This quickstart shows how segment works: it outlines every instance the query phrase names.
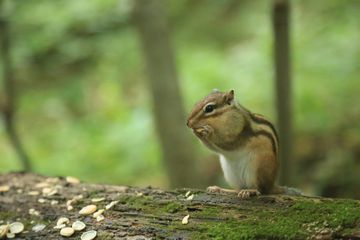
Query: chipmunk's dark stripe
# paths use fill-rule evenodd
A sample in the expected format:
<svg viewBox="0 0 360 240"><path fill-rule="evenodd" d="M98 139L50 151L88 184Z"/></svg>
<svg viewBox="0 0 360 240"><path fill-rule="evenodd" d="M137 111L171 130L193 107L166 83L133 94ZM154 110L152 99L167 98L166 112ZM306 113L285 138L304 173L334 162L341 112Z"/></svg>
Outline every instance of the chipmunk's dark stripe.
<svg viewBox="0 0 360 240"><path fill-rule="evenodd" d="M244 107L242 106L241 106L249 115L252 121L253 121L258 124L262 124L268 126L271 130L273 133L273 135L267 131L265 130L261 130L257 132L254 132L254 135L263 135L267 137L271 140L272 146L272 148L275 154L277 154L277 152L279 140L277 132L273 124L264 118L260 117L257 116ZM274 138L275 135L275 140Z"/></svg>
<svg viewBox="0 0 360 240"><path fill-rule="evenodd" d="M270 139L272 145L272 149L275 154L277 154L276 142L275 141L272 134L265 130L259 130L261 131L254 132L254 136L257 136L262 135Z"/></svg>
<svg viewBox="0 0 360 240"><path fill-rule="evenodd" d="M275 136L277 142L279 142L279 140L277 132L273 124L267 120L263 118L257 116L251 113L249 113L252 120L255 122L259 124L263 124L268 126L273 132Z"/></svg>

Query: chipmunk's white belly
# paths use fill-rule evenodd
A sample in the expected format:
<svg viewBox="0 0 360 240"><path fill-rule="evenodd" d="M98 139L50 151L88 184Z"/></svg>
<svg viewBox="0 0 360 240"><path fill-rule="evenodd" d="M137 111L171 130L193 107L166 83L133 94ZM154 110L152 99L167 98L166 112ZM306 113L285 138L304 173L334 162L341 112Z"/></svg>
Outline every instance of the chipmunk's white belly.
<svg viewBox="0 0 360 240"><path fill-rule="evenodd" d="M222 169L224 173L225 180L229 183L230 186L238 190L243 189L256 188L256 177L255 170L253 164L253 159L254 155L251 151L241 150L232 153L220 154L220 161Z"/></svg>

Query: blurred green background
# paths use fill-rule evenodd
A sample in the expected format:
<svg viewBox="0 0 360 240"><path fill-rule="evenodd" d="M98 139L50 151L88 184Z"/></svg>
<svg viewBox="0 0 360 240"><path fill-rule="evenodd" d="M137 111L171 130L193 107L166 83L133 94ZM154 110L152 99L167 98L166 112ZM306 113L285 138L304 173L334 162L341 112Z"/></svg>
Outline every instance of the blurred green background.
<svg viewBox="0 0 360 240"><path fill-rule="evenodd" d="M11 0L7 5L8 16L11 28L11 54L15 72L18 91L17 122L18 132L31 159L35 172L47 175L75 176L85 181L146 186L168 187L167 175L161 160L161 151L153 121L152 102L148 88L143 56L138 34L131 21L133 2L129 0ZM291 4L291 38L294 114L295 185L308 193L332 196L360 198L360 96L360 1L324 0L320 1L294 0ZM235 89L238 100L248 108L275 120L276 112L274 104L273 36L271 22L271 0L229 0L216 1L211 0L173 0L164 2L169 23L170 35L174 49L182 94L186 112L190 111L194 103L215 88L222 90ZM1 119L0 124L0 173L21 170L21 166L5 132L4 124ZM221 185L222 174L215 159L208 159L207 164L213 165ZM196 152L202 156L212 155L201 144L196 142Z"/></svg>

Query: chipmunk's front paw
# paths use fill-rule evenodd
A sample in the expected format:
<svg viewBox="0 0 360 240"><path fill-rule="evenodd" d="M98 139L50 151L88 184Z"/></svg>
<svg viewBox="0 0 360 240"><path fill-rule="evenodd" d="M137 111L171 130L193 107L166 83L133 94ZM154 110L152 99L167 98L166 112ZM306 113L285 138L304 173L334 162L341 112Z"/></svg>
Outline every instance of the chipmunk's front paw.
<svg viewBox="0 0 360 240"><path fill-rule="evenodd" d="M232 189L227 189L216 186L210 186L207 188L207 192L210 193L215 193L228 194L232 194L237 193L237 191Z"/></svg>
<svg viewBox="0 0 360 240"><path fill-rule="evenodd" d="M254 196L259 196L260 194L260 192L256 189L242 189L244 190L240 190L239 194L238 192L238 197L242 199L246 199L251 197Z"/></svg>

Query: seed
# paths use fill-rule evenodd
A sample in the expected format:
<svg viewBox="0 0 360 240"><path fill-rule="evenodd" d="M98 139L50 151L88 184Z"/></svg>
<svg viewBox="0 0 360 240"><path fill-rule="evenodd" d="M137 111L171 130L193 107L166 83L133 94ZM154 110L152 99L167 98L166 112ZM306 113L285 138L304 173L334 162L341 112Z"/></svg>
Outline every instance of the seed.
<svg viewBox="0 0 360 240"><path fill-rule="evenodd" d="M52 200L51 203L51 205L57 205L59 202L56 200Z"/></svg>
<svg viewBox="0 0 360 240"><path fill-rule="evenodd" d="M67 218L65 217L60 217L58 220L56 225L59 226L57 225L67 224L71 221Z"/></svg>
<svg viewBox="0 0 360 240"><path fill-rule="evenodd" d="M88 215L93 213L97 210L97 206L95 205L90 205L83 207L79 212L79 214L84 215Z"/></svg>
<svg viewBox="0 0 360 240"><path fill-rule="evenodd" d="M91 231L84 232L81 236L81 240L91 240L95 238L97 234L98 233L94 230L89 230Z"/></svg>
<svg viewBox="0 0 360 240"><path fill-rule="evenodd" d="M46 201L46 199L41 198L37 200L39 201L37 202L41 203L45 203Z"/></svg>
<svg viewBox="0 0 360 240"><path fill-rule="evenodd" d="M79 184L80 182L80 180L74 177L70 176L68 176L67 178L66 176L66 181L71 184Z"/></svg>
<svg viewBox="0 0 360 240"><path fill-rule="evenodd" d="M27 193L29 194L28 195L34 196L39 195L39 192L37 191L31 191Z"/></svg>
<svg viewBox="0 0 360 240"><path fill-rule="evenodd" d="M41 182L37 184L36 183L35 188L42 188L49 187L49 183L47 182Z"/></svg>
<svg viewBox="0 0 360 240"><path fill-rule="evenodd" d="M3 185L1 186L0 187L0 192L6 192L10 190L10 187L7 185Z"/></svg>
<svg viewBox="0 0 360 240"><path fill-rule="evenodd" d="M107 210L111 208L120 201L113 201L111 202L107 205L106 205L105 209L106 207L106 211Z"/></svg>
<svg viewBox="0 0 360 240"><path fill-rule="evenodd" d="M6 237L9 239L15 238L15 234L10 232L6 234Z"/></svg>
<svg viewBox="0 0 360 240"><path fill-rule="evenodd" d="M186 215L182 220L182 224L188 224L189 215Z"/></svg>
<svg viewBox="0 0 360 240"><path fill-rule="evenodd" d="M96 217L97 222L103 221L105 219L103 215L100 215Z"/></svg>
<svg viewBox="0 0 360 240"><path fill-rule="evenodd" d="M69 211L73 210L73 206L72 205L68 205L67 208L68 212Z"/></svg>
<svg viewBox="0 0 360 240"><path fill-rule="evenodd" d="M35 232L39 232L43 230L46 226L43 224L38 224L34 226L33 226L32 230Z"/></svg>
<svg viewBox="0 0 360 240"><path fill-rule="evenodd" d="M56 189L45 187L47 188L43 188L42 191L43 195L47 196L51 196L56 194L57 192L57 190Z"/></svg>
<svg viewBox="0 0 360 240"><path fill-rule="evenodd" d="M189 200L189 201L193 199L194 195L195 194L193 194L189 195L186 199L187 200Z"/></svg>
<svg viewBox="0 0 360 240"><path fill-rule="evenodd" d="M60 224L62 225L57 225L52 228L56 229L61 229L66 227L66 225L64 224Z"/></svg>
<svg viewBox="0 0 360 240"><path fill-rule="evenodd" d="M75 230L73 228L69 227L64 227L66 228L62 228L60 231L60 235L67 237L68 237L74 234Z"/></svg>
<svg viewBox="0 0 360 240"><path fill-rule="evenodd" d="M46 194L50 193L53 189L49 187L46 187L42 189L42 193L45 194Z"/></svg>
<svg viewBox="0 0 360 240"><path fill-rule="evenodd" d="M39 211L36 210L32 208L30 209L29 210L29 214L32 215L39 216L40 215Z"/></svg>
<svg viewBox="0 0 360 240"><path fill-rule="evenodd" d="M191 193L191 191L187 191L185 195L185 197L188 197Z"/></svg>
<svg viewBox="0 0 360 240"><path fill-rule="evenodd" d="M56 194L57 194L58 191L55 189L53 190L46 195L48 196L52 196Z"/></svg>
<svg viewBox="0 0 360 240"><path fill-rule="evenodd" d="M90 200L95 203L96 202L100 202L105 200L105 198L94 198Z"/></svg>
<svg viewBox="0 0 360 240"><path fill-rule="evenodd" d="M23 223L19 222L13 222L15 223L11 223L9 227L10 228L10 232L14 234L17 234L23 231L24 230L24 226Z"/></svg>
<svg viewBox="0 0 360 240"><path fill-rule="evenodd" d="M83 198L83 195L81 194L76 196L72 199L76 200L79 200Z"/></svg>
<svg viewBox="0 0 360 240"><path fill-rule="evenodd" d="M57 183L59 180L60 179L55 177L53 178L48 178L47 177L46 182L51 183Z"/></svg>
<svg viewBox="0 0 360 240"><path fill-rule="evenodd" d="M72 228L76 231L80 231L82 230L86 227L85 223L84 223L81 221L76 221L72 224Z"/></svg>
<svg viewBox="0 0 360 240"><path fill-rule="evenodd" d="M101 209L97 211L93 214L93 217L96 218L102 214L105 210L106 209Z"/></svg>

